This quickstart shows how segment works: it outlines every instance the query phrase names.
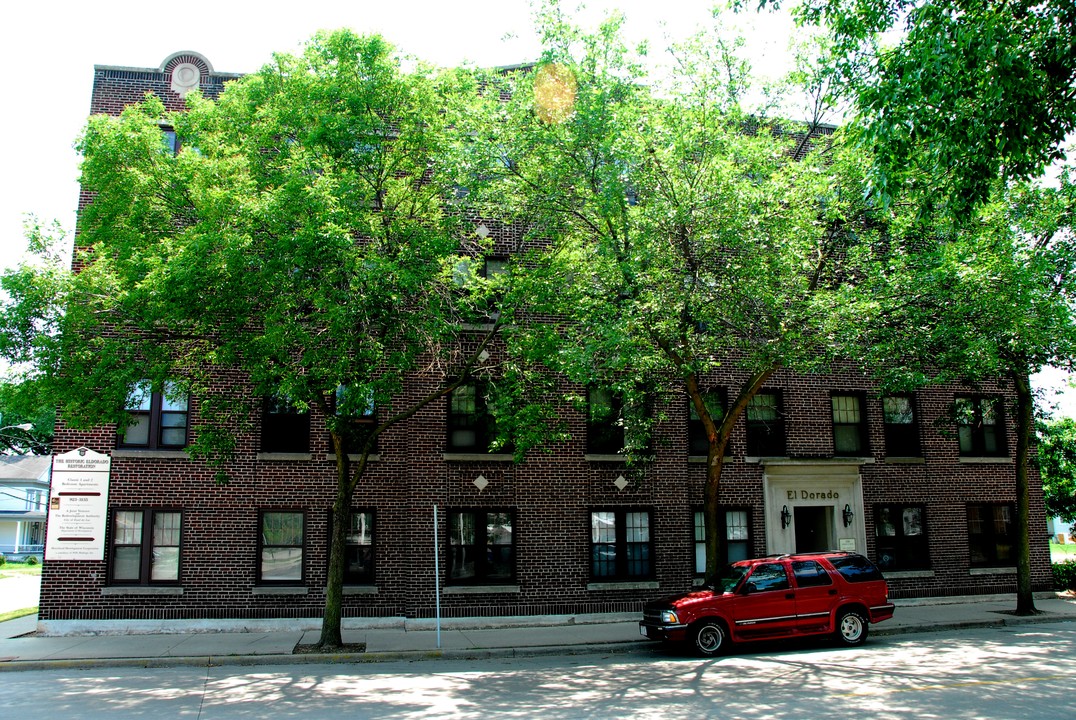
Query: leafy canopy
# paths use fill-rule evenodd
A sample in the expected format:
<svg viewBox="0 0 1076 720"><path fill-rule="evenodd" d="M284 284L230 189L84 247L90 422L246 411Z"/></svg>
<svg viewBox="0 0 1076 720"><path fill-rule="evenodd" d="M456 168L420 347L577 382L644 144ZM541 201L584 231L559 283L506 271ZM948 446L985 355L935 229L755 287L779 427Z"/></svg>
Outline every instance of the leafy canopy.
<svg viewBox="0 0 1076 720"><path fill-rule="evenodd" d="M875 154L874 190L887 199L902 194L896 187L910 181L925 205L936 204L940 198L958 216L969 206L986 200L994 178L1022 180L1040 176L1050 164L1063 158L1066 138L1076 127L1076 3L1066 0L996 2L989 0L802 0L793 10L804 23L823 26L831 38L830 68L853 98L860 141ZM779 6L781 0L761 0L759 6Z"/></svg>
<svg viewBox="0 0 1076 720"><path fill-rule="evenodd" d="M438 168L455 124L453 96L474 90L463 74L405 69L386 41L341 31L314 36L300 56L278 55L260 71L230 83L216 101L191 95L186 112L168 114L154 96L127 108L120 117L94 116L80 141L83 186L94 198L80 216L76 272L66 272L55 258L46 271L15 273L4 280L12 301L6 313L5 350L43 379L68 424L91 427L107 420L124 426L123 403L133 384L146 378L159 390L171 379L199 397L202 425L193 452L213 457L228 456L257 396L276 394L302 410L318 406L336 430L336 418L354 415L371 403L390 408L405 375L423 366L449 370L459 359L460 323L475 316L486 285L478 278L462 293L452 277L462 255L481 255L484 246L446 201L454 191ZM174 127L182 147L176 154L162 143L161 126ZM352 390L336 401L340 384Z"/></svg>

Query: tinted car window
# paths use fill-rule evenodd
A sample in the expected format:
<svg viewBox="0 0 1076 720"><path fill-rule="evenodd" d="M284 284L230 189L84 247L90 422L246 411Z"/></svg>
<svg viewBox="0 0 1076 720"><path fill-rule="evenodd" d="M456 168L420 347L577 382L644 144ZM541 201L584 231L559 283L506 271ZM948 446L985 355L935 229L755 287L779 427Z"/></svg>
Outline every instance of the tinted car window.
<svg viewBox="0 0 1076 720"><path fill-rule="evenodd" d="M789 588L788 577L782 564L759 564L754 570L748 580L748 587L754 592L781 590Z"/></svg>
<svg viewBox="0 0 1076 720"><path fill-rule="evenodd" d="M850 556L828 558L830 562L839 573L849 582L863 582L879 580L883 579L882 575L875 565L866 558L858 555L848 555Z"/></svg>
<svg viewBox="0 0 1076 720"><path fill-rule="evenodd" d="M715 580L713 584L715 590L723 593L732 592L746 573L748 568L747 566L741 566L727 565L721 572Z"/></svg>
<svg viewBox="0 0 1076 720"><path fill-rule="evenodd" d="M799 587L811 587L824 586L832 584L832 580L827 572L819 562L812 560L792 561L792 568L794 576Z"/></svg>

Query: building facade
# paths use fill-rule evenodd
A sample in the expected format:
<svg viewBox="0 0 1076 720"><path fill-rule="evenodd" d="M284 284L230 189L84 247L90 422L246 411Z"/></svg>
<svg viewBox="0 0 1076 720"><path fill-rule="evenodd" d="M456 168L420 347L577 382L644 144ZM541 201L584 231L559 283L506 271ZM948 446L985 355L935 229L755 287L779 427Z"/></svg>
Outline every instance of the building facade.
<svg viewBox="0 0 1076 720"><path fill-rule="evenodd" d="M644 601L697 585L704 565L702 502L706 474L705 441L685 397L660 399L652 462L629 467L620 453L622 430L591 412L563 405L572 438L515 462L512 456L487 453L482 387L468 384L386 433L356 491L349 529L344 618L434 617L438 595L442 617L636 611ZM849 367L809 378L780 370L756 397L733 434L721 484L723 561L774 553L836 549L864 553L882 566L894 597L1011 592L1015 589L1015 440L1005 422L1015 395L1006 383L935 386L913 394L881 396L865 372ZM199 426L199 398L177 398L150 388L131 405L135 422L121 438L114 426L81 433L58 425L54 447L57 454L83 447L112 456L104 559L45 561L39 619L47 629L103 620L130 624L196 620L219 625L320 617L324 603L335 470L324 419L315 410L303 415L268 402L241 439L229 486L216 485L213 470L183 452ZM217 73L203 57L189 52L172 55L156 69L96 67L91 112L114 113L152 91L174 110L192 86L213 98L233 75ZM1032 538L1032 577L1035 590L1049 589L1052 582L1045 536ZM731 373L706 378L713 402L722 403L746 378ZM1033 475L1031 527L1045 527L1041 483ZM418 398L435 387L440 378L416 376L406 392ZM587 393L590 409L615 407L617 399L595 389ZM507 254L509 229L494 228L494 240Z"/></svg>

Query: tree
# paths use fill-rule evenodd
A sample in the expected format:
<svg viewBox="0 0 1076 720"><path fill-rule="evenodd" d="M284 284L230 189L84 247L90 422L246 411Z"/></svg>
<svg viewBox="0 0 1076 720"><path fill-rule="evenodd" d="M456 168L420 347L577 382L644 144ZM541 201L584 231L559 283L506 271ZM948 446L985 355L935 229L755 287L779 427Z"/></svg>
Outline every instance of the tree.
<svg viewBox="0 0 1076 720"><path fill-rule="evenodd" d="M619 18L613 16L592 35L569 25L554 5L541 18L547 47L535 70L490 78L485 110L472 115L488 118L454 164L468 174L477 197L508 213L544 251L529 261L535 269L527 278L528 313L557 320L509 329L510 347L521 357L545 364L569 379L576 404L583 405L580 388L597 388L617 396L611 418L625 429L625 451L634 463L645 459L650 439L650 400L667 394L689 403L705 429L708 444L705 495L707 581L716 575L720 544L717 515L723 464L732 429L759 390L780 370L809 371L822 368L846 349L835 346L827 320L845 284L875 233L870 208L863 206L857 158L814 125L794 124L746 113L739 104L747 89L747 70L729 41L709 35L674 48L668 74L648 73L621 40ZM738 383L724 411L708 392L718 366Z"/></svg>
<svg viewBox="0 0 1076 720"><path fill-rule="evenodd" d="M1076 128L1076 4L1066 0L992 2L984 0L804 0L792 10L804 24L821 26L832 42L830 68L853 98L859 141L873 153L875 191L887 198L907 192L906 182L916 186L924 203L941 199L957 215L988 198L993 179L1026 180L1040 176L1050 164L1064 157L1065 138ZM761 0L759 6L779 6L781 0Z"/></svg>
<svg viewBox="0 0 1076 720"><path fill-rule="evenodd" d="M879 321L862 326L873 329L864 344L872 348L878 363L897 367L903 376L894 382L925 382L927 378L957 380L973 384L992 378L1007 378L1015 392L1016 443L1015 486L1017 517L1017 613L1035 614L1030 572L1029 471L1034 424L1034 397L1028 379L1045 366L1068 367L1076 347L1076 321L1071 310L1076 299L1076 184L1072 172L1063 171L1055 187L1033 182L994 187L990 202L980 205L972 216L952 224L933 224L934 238L919 251L904 257L879 278L872 305L857 309ZM908 229L912 234L923 232L921 224Z"/></svg>
<svg viewBox="0 0 1076 720"><path fill-rule="evenodd" d="M54 407L39 405L37 390L18 382L0 382L0 445L0 454L20 455L33 454L46 455L51 454L51 443L56 414Z"/></svg>
<svg viewBox="0 0 1076 720"><path fill-rule="evenodd" d="M326 417L336 463L330 562L320 648L340 646L345 540L353 497L379 436L484 371L502 321L486 322L495 284L466 269L486 248L462 213L451 211L455 189L444 179L442 157L456 126L453 96L475 92L462 74L438 73L420 66L407 71L385 40L342 31L315 35L299 56L278 55L260 71L229 84L216 102L192 95L186 112L168 115L155 97L127 108L120 117L92 117L81 140L83 187L94 195L80 217L75 270L68 272L55 257L41 269L24 269L5 278L5 355L29 366L28 372L62 408L63 423L80 428L115 422L121 433L131 421L124 408L133 388L179 394L191 393L201 422L188 452L211 463L225 480L238 438L262 396L301 412L314 408ZM161 142L161 125L173 126L183 148L175 154ZM418 373L426 382L419 396L404 393L404 378ZM375 407L373 424L357 423Z"/></svg>
<svg viewBox="0 0 1076 720"><path fill-rule="evenodd" d="M1076 419L1065 417L1038 422L1038 460L1043 482L1044 497L1048 516L1060 518L1068 522L1076 522Z"/></svg>

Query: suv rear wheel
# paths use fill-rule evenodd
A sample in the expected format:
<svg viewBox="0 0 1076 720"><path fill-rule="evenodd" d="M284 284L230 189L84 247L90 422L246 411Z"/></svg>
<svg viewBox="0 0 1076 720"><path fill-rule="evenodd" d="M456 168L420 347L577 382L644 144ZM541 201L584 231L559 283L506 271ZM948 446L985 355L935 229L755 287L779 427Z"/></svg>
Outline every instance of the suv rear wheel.
<svg viewBox="0 0 1076 720"><path fill-rule="evenodd" d="M852 647L862 645L867 639L869 624L862 612L854 609L847 609L839 612L837 617L835 637L843 645Z"/></svg>
<svg viewBox="0 0 1076 720"><path fill-rule="evenodd" d="M723 650L727 643L727 636L724 628L718 620L708 619L700 622L694 626L691 636L694 648L701 656L710 657L717 655Z"/></svg>

